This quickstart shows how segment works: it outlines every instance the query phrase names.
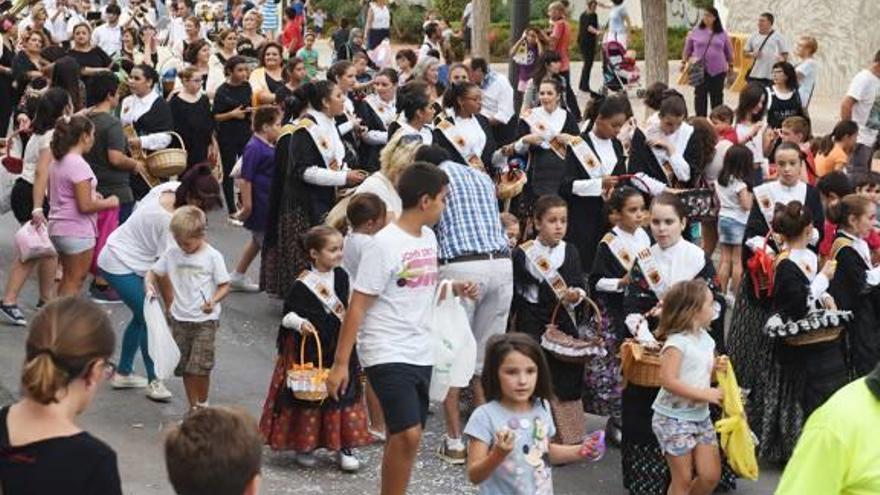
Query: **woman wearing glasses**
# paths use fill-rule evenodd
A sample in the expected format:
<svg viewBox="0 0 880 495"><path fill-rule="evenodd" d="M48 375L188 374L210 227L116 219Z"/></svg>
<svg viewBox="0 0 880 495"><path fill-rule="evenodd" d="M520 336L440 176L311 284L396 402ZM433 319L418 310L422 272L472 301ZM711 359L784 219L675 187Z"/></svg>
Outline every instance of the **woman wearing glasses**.
<svg viewBox="0 0 880 495"><path fill-rule="evenodd" d="M445 115L437 122L434 132L434 142L449 152L455 162L468 165L479 170L489 172L497 147L488 120L480 114L482 95L480 88L473 82L452 83L444 95L443 107L448 109Z"/></svg>
<svg viewBox="0 0 880 495"><path fill-rule="evenodd" d="M21 377L22 398L13 405L0 409L0 448L5 453L0 458L3 488L8 493L98 493L114 495L122 493L115 451L77 425L77 417L90 406L98 389L114 372L115 366L109 360L115 348L115 332L105 312L95 304L83 298L62 298L49 303L35 317L30 326L26 346L26 355Z"/></svg>

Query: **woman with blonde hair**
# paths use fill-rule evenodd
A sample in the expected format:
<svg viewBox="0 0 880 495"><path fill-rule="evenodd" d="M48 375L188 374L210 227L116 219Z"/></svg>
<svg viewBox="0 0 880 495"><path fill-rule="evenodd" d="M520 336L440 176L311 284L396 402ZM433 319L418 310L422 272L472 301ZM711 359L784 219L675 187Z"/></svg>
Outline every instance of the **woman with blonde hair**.
<svg viewBox="0 0 880 495"><path fill-rule="evenodd" d="M114 495L122 493L115 451L106 444L83 430L77 424L77 417L88 409L102 383L112 376L115 366L109 359L115 349L115 332L105 312L95 304L85 299L68 297L52 301L38 313L30 325L21 377L22 398L14 404L0 409L0 448L5 454L0 460L4 491L8 493L98 493Z"/></svg>
<svg viewBox="0 0 880 495"><path fill-rule="evenodd" d="M251 9L245 13L242 19L242 29L237 48L239 55L251 58L257 58L260 48L268 41L266 37L260 33L263 19L261 14L255 9Z"/></svg>

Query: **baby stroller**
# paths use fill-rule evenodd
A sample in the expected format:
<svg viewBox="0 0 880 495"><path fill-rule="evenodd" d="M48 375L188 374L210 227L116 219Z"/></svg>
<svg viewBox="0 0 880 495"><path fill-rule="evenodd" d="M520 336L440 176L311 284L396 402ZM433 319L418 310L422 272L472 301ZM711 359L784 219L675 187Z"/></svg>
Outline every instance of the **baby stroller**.
<svg viewBox="0 0 880 495"><path fill-rule="evenodd" d="M625 92L630 88L636 85L640 78L640 72L637 66L634 52L628 50L619 42L614 39L603 44L602 50L603 58L602 66L603 72L603 93L607 95L608 93Z"/></svg>

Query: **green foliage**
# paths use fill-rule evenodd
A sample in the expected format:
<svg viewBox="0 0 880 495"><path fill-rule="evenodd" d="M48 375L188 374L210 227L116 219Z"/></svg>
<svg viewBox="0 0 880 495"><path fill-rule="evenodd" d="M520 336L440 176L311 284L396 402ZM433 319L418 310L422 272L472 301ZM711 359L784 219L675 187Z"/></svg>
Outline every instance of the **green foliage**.
<svg viewBox="0 0 880 495"><path fill-rule="evenodd" d="M398 42L417 44L421 44L423 31L422 27L425 14L425 9L421 5L413 4L406 2L398 2L396 6L393 10L392 19L392 38Z"/></svg>
<svg viewBox="0 0 880 495"><path fill-rule="evenodd" d="M437 10L440 17L449 21L456 21L460 20L464 8L468 0L434 0L431 2L433 9Z"/></svg>
<svg viewBox="0 0 880 495"><path fill-rule="evenodd" d="M312 3L317 7L321 7L328 15L330 21L334 24L338 24L339 20L343 18L349 18L354 24L360 13L360 8L358 2L353 0L318 0Z"/></svg>

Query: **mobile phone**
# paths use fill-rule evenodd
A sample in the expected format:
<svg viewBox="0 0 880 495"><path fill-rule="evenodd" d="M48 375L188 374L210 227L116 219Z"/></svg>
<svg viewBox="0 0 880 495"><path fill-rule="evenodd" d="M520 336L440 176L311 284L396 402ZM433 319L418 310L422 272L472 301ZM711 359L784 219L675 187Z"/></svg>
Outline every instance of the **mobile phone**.
<svg viewBox="0 0 880 495"><path fill-rule="evenodd" d="M89 21L94 21L101 20L102 16L101 11L96 11L98 12L88 12L86 15L86 19Z"/></svg>

